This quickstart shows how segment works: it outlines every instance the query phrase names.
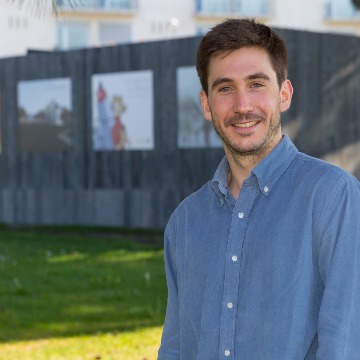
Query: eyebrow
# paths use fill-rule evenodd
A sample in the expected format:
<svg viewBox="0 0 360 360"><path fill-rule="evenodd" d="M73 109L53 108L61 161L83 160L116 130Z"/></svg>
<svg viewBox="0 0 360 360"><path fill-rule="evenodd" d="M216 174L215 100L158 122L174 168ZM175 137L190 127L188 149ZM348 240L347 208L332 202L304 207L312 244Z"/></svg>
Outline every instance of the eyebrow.
<svg viewBox="0 0 360 360"><path fill-rule="evenodd" d="M228 83L233 81L232 79L228 78L217 78L212 84L211 88L213 89L218 86L224 83Z"/></svg>
<svg viewBox="0 0 360 360"><path fill-rule="evenodd" d="M270 77L264 73L261 72L257 73L251 74L246 77L247 80L252 80L261 79L269 81L270 79ZM225 83L229 83L233 82L233 79L224 77L226 78L217 78L212 84L211 88L213 89L218 86Z"/></svg>
<svg viewBox="0 0 360 360"><path fill-rule="evenodd" d="M252 80L257 79L270 80L270 77L264 73L261 72L259 73L252 74L247 77L247 79Z"/></svg>

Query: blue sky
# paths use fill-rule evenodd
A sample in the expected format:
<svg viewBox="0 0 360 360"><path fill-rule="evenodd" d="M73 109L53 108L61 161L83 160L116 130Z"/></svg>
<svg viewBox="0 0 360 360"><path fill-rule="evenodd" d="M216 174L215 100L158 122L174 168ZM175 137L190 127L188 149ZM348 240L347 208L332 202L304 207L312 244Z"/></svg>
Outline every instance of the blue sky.
<svg viewBox="0 0 360 360"><path fill-rule="evenodd" d="M33 115L44 108L49 102L55 100L57 103L70 110L72 109L71 102L71 82L70 78L58 78L56 79L36 80L24 81L20 81L17 88L18 94L18 107L23 107L29 115Z"/></svg>

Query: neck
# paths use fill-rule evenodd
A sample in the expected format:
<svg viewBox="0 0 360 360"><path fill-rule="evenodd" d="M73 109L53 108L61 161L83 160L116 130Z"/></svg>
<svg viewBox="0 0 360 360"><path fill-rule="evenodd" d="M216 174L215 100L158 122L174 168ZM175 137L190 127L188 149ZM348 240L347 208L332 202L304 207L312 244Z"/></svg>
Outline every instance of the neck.
<svg viewBox="0 0 360 360"><path fill-rule="evenodd" d="M228 182L229 188L234 198L237 199L239 195L244 180L248 178L251 172L257 164L267 156L273 149L278 143L277 141L273 146L267 148L260 152L249 154L242 154L231 150L225 146L224 149L229 163L230 169L228 176Z"/></svg>
<svg viewBox="0 0 360 360"><path fill-rule="evenodd" d="M243 182L250 174L252 170L256 165L255 163L249 162L243 157L238 156L234 157L232 154L225 150L229 164L230 170L228 174L228 182L229 188L234 198L237 199L241 189Z"/></svg>

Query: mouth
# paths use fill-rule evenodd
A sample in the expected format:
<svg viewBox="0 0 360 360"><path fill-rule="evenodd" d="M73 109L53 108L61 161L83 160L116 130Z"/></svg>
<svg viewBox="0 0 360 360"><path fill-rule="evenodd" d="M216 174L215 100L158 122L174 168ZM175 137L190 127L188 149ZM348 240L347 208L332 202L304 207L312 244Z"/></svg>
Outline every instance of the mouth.
<svg viewBox="0 0 360 360"><path fill-rule="evenodd" d="M232 126L241 129L246 129L251 128L258 125L260 123L265 120L265 117L259 114L253 113L249 113L247 114L237 114L227 119L226 119L224 124L227 128L227 126Z"/></svg>
<svg viewBox="0 0 360 360"><path fill-rule="evenodd" d="M249 128L256 125L259 122L257 121L249 121L251 122L241 123L236 123L232 125L239 128Z"/></svg>

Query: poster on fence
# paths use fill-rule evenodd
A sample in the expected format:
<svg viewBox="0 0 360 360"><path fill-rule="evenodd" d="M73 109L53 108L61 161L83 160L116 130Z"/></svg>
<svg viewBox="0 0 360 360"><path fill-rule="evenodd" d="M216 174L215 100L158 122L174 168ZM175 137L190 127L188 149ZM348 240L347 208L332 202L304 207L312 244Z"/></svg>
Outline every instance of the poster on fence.
<svg viewBox="0 0 360 360"><path fill-rule="evenodd" d="M22 151L60 151L69 149L72 145L71 132L71 127L72 119L71 114L72 110L71 97L71 78L56 78L52 79L21 81L17 83L17 105L20 145Z"/></svg>
<svg viewBox="0 0 360 360"><path fill-rule="evenodd" d="M178 114L178 144L179 148L194 148L217 147L222 147L222 143L213 129L212 123L204 119L201 106L200 96L201 86L197 74L195 66L190 66L188 67L181 67L177 68L177 92Z"/></svg>
<svg viewBox="0 0 360 360"><path fill-rule="evenodd" d="M154 148L154 134L153 85L153 72L149 70L135 71L101 74L92 75L92 128L93 150L150 150Z"/></svg>

